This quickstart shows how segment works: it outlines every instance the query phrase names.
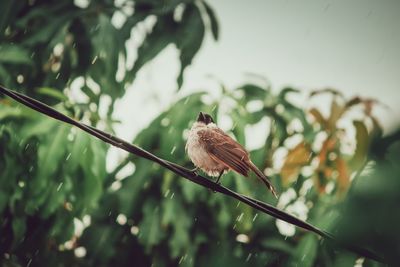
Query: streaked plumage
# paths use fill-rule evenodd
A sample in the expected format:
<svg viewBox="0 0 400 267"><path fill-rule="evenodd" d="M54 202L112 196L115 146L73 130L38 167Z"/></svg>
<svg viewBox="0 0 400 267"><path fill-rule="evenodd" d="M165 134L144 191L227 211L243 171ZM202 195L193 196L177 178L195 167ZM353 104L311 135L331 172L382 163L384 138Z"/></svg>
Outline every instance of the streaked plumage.
<svg viewBox="0 0 400 267"><path fill-rule="evenodd" d="M186 146L186 149L189 156L194 165L202 170L210 176L219 177L229 170L233 170L247 178L251 169L256 175L271 191L277 197L276 191L268 179L251 161L248 152L237 142L219 128L217 126L210 115L200 112L198 119L193 125L190 130Z"/></svg>

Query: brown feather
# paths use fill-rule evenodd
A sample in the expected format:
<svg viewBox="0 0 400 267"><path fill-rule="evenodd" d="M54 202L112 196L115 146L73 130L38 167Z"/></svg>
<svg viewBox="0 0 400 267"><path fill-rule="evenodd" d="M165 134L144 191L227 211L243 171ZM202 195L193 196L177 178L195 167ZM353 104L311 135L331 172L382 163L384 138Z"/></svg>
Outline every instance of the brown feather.
<svg viewBox="0 0 400 267"><path fill-rule="evenodd" d="M231 169L244 176L247 177L250 170L252 170L256 175L268 188L273 193L276 198L277 196L276 190L268 179L251 161L248 152L237 142L228 135L218 128L203 130L198 132L198 135L201 140L204 147L207 152L212 159L224 165L228 168Z"/></svg>
<svg viewBox="0 0 400 267"><path fill-rule="evenodd" d="M208 154L215 160L223 164L233 170L247 177L250 168L247 162L249 158L247 151L239 144L221 130L217 128L212 130L199 131L198 134L203 143Z"/></svg>

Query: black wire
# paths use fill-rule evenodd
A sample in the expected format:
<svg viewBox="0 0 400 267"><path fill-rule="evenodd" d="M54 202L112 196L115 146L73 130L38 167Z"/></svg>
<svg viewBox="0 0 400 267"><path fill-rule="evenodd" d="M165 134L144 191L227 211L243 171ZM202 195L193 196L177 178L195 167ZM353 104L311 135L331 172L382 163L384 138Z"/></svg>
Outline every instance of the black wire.
<svg viewBox="0 0 400 267"><path fill-rule="evenodd" d="M135 145L129 143L119 138L88 125L77 121L65 115L45 104L37 100L12 90L6 88L0 85L0 92L12 98L18 102L54 119L73 125L107 143L120 148L135 155L149 160L155 162L182 177L202 186L234 198L260 211L276 218L297 226L303 229L314 233L339 245L368 258L378 261L383 262L381 257L368 250L339 242L335 239L333 235L291 215L271 205L244 195L239 194L196 173L179 165L160 158L149 152Z"/></svg>

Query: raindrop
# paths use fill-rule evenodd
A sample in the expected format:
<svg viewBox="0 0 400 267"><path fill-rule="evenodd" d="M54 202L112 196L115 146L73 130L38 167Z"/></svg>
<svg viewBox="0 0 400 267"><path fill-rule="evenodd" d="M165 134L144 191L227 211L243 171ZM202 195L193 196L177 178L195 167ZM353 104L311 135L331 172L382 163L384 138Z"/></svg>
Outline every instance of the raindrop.
<svg viewBox="0 0 400 267"><path fill-rule="evenodd" d="M256 213L253 218L252 221L254 222L258 215L258 213Z"/></svg>
<svg viewBox="0 0 400 267"><path fill-rule="evenodd" d="M242 220L244 213L242 213L237 217L237 221L240 222Z"/></svg>
<svg viewBox="0 0 400 267"><path fill-rule="evenodd" d="M176 146L174 146L171 151L170 153L171 155L174 154L175 150L176 150Z"/></svg>
<svg viewBox="0 0 400 267"><path fill-rule="evenodd" d="M169 194L170 190L168 189L167 189L164 195L164 197L167 197Z"/></svg>
<svg viewBox="0 0 400 267"><path fill-rule="evenodd" d="M304 260L306 256L306 254L304 254L301 259L301 261L305 261Z"/></svg>
<svg viewBox="0 0 400 267"><path fill-rule="evenodd" d="M29 260L26 266L29 267L30 266L32 262L32 258L30 259Z"/></svg>
<svg viewBox="0 0 400 267"><path fill-rule="evenodd" d="M171 200L174 196L174 193L173 192L170 198Z"/></svg>
<svg viewBox="0 0 400 267"><path fill-rule="evenodd" d="M34 167L32 166L30 166L29 171L30 172L32 172Z"/></svg>
<svg viewBox="0 0 400 267"><path fill-rule="evenodd" d="M25 151L26 150L28 149L30 144L28 142L25 147Z"/></svg>
<svg viewBox="0 0 400 267"><path fill-rule="evenodd" d="M56 190L59 191L63 185L63 182L61 182L58 186Z"/></svg>
<svg viewBox="0 0 400 267"><path fill-rule="evenodd" d="M231 130L232 131L236 128L237 124L236 122L235 122L232 127Z"/></svg>
<svg viewBox="0 0 400 267"><path fill-rule="evenodd" d="M58 73L57 74L55 78L57 80L60 76L60 72Z"/></svg>
<svg viewBox="0 0 400 267"><path fill-rule="evenodd" d="M68 161L71 155L71 153L69 153L66 158L66 161Z"/></svg>
<svg viewBox="0 0 400 267"><path fill-rule="evenodd" d="M235 223L232 229L234 229L232 230L236 229L236 225Z"/></svg>
<svg viewBox="0 0 400 267"><path fill-rule="evenodd" d="M237 208L238 208L241 202L239 200L236 207Z"/></svg>
<svg viewBox="0 0 400 267"><path fill-rule="evenodd" d="M214 105L211 110L212 112L216 109L217 105Z"/></svg>
<svg viewBox="0 0 400 267"><path fill-rule="evenodd" d="M184 102L184 104L185 106L188 102L190 98L191 97L187 97Z"/></svg>
<svg viewBox="0 0 400 267"><path fill-rule="evenodd" d="M252 255L252 253L249 253L246 259L246 263L247 262L251 259Z"/></svg>
<svg viewBox="0 0 400 267"><path fill-rule="evenodd" d="M97 58L97 54L93 59L92 61L92 65L96 62Z"/></svg>

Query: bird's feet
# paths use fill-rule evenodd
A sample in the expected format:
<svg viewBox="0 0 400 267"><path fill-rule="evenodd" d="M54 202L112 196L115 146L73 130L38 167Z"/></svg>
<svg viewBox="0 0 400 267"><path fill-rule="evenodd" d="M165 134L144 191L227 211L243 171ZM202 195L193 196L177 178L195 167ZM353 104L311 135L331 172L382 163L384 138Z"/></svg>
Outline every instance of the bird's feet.
<svg viewBox="0 0 400 267"><path fill-rule="evenodd" d="M197 167L194 168L189 171L191 172L197 176L198 176L198 175L197 171L200 169Z"/></svg>

